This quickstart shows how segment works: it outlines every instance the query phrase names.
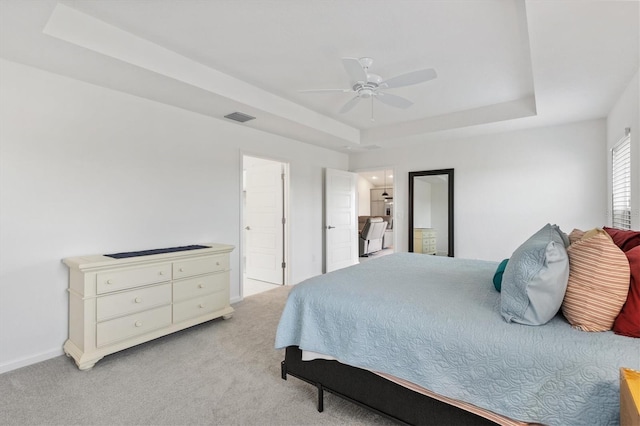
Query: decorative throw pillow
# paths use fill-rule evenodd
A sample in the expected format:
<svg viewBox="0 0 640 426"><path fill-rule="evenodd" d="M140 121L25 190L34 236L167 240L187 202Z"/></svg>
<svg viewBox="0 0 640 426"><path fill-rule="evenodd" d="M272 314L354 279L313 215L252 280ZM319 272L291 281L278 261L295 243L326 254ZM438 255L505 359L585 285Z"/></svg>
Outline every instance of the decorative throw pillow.
<svg viewBox="0 0 640 426"><path fill-rule="evenodd" d="M576 243L574 242L581 240L585 233L586 232L579 229L573 229L569 235L568 237L571 244Z"/></svg>
<svg viewBox="0 0 640 426"><path fill-rule="evenodd" d="M614 321L613 331L617 334L633 337L640 338L640 246L636 246L625 253L629 262L631 278L630 281L630 286L627 299L620 313Z"/></svg>
<svg viewBox="0 0 640 426"><path fill-rule="evenodd" d="M569 264L565 244L566 235L555 225L547 224L516 249L507 264L503 276L501 288L501 314L506 321L530 325L541 325L546 323L554 317L559 310L562 303L567 284L569 272Z"/></svg>
<svg viewBox="0 0 640 426"><path fill-rule="evenodd" d="M504 271L508 262L509 259L504 259L499 265L495 273L493 278L493 282L494 286L499 293L501 290L501 285L503 277Z"/></svg>
<svg viewBox="0 0 640 426"><path fill-rule="evenodd" d="M567 250L570 262L570 269L569 280L562 308L563 314L573 327L585 331L606 331L611 329L625 302L629 288L630 271L627 257L613 242L610 236L603 229L595 229L586 233L581 240L571 245Z"/></svg>
<svg viewBox="0 0 640 426"><path fill-rule="evenodd" d="M626 230L622 230L614 228L604 227L603 229L610 235L614 243L624 252L626 252L631 249L639 245L640 245L640 232L636 231Z"/></svg>

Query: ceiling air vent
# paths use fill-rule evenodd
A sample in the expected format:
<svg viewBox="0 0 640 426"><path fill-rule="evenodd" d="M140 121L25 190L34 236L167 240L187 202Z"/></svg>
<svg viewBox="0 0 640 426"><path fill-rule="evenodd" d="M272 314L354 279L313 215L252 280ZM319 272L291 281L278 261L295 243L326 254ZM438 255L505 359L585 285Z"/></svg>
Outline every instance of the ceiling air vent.
<svg viewBox="0 0 640 426"><path fill-rule="evenodd" d="M234 112L223 117L239 122L243 123L256 118L249 115L238 112Z"/></svg>

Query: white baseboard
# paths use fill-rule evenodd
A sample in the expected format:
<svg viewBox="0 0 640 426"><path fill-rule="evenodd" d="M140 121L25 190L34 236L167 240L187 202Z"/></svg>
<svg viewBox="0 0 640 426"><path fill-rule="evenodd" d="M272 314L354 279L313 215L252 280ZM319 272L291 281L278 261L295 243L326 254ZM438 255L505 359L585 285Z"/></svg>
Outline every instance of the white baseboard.
<svg viewBox="0 0 640 426"><path fill-rule="evenodd" d="M4 364L0 364L0 374L8 372L20 368L40 362L62 355L64 354L62 348L49 351L33 356L27 357L17 360L12 361Z"/></svg>

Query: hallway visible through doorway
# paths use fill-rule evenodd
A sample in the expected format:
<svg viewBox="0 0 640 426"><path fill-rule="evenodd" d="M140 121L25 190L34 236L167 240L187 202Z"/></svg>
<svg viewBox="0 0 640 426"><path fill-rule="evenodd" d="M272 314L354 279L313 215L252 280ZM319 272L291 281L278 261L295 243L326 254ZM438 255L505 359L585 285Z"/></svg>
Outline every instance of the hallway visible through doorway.
<svg viewBox="0 0 640 426"><path fill-rule="evenodd" d="M394 221L395 210L394 205L394 174L392 169L388 168L383 169L369 170L360 170L356 172L358 176L357 188L358 196L358 212L359 232L368 217L382 217L387 223L387 228L384 233L382 244L380 246L372 244L368 246L380 247L380 251L373 253L364 253L370 256L377 257L394 252L395 236L394 234L396 229ZM360 261L366 260L360 252Z"/></svg>

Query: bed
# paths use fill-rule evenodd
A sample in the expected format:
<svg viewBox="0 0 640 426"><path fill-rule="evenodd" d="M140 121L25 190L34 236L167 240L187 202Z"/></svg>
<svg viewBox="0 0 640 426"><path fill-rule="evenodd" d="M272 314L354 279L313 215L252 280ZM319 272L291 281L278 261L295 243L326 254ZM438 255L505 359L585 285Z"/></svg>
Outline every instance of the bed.
<svg viewBox="0 0 640 426"><path fill-rule="evenodd" d="M619 422L619 368L640 369L640 340L605 332L592 333L575 330L560 313L542 327L505 322L500 313L500 295L491 284L498 262L439 257L410 253L397 253L307 280L292 288L277 330L275 348L286 348L282 369L283 379L289 375L305 380L318 388L318 410L323 410L322 391L327 390L401 422L416 424L487 424L541 423L550 425L615 424Z"/></svg>

